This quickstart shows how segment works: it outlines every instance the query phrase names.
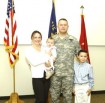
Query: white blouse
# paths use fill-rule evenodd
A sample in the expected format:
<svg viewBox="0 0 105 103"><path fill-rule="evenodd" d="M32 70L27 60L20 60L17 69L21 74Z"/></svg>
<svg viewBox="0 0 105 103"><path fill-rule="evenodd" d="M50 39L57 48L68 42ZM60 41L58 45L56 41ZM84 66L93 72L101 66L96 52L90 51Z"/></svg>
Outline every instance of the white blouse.
<svg viewBox="0 0 105 103"><path fill-rule="evenodd" d="M49 57L46 53L45 55L45 51L44 47L41 47L41 51L40 52L34 49L35 48L31 46L31 47L28 48L25 53L25 56L28 63L31 67L32 78L43 78L44 74L45 66L45 62L49 60Z"/></svg>

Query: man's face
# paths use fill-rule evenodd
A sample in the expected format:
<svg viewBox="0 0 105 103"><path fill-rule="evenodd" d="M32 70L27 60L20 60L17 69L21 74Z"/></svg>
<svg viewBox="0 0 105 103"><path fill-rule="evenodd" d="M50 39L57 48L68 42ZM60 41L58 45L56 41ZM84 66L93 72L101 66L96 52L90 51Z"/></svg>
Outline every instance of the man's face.
<svg viewBox="0 0 105 103"><path fill-rule="evenodd" d="M66 34L69 26L68 27L68 22L64 20L60 20L58 23L58 27L59 33L64 34Z"/></svg>

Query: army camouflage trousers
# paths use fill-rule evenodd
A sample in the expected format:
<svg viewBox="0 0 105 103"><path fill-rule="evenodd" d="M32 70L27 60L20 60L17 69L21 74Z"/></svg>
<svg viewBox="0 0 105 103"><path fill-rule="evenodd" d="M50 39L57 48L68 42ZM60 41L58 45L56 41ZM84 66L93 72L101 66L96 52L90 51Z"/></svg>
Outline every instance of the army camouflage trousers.
<svg viewBox="0 0 105 103"><path fill-rule="evenodd" d="M75 77L71 76L56 76L54 75L51 79L51 86L50 91L51 95L52 103L60 103L60 99L59 98L62 91L63 95L63 97L62 95L63 99L63 103L72 103L72 98L73 84L73 78Z"/></svg>

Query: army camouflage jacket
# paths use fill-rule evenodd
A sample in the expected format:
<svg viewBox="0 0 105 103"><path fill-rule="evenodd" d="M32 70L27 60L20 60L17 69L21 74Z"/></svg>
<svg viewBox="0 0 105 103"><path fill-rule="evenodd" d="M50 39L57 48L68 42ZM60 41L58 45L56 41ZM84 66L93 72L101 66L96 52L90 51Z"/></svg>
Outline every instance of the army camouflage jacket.
<svg viewBox="0 0 105 103"><path fill-rule="evenodd" d="M55 41L55 45L57 49L57 58L54 64L55 68L55 75L60 76L68 76L72 74L73 76L74 72L74 58L77 54L80 49L80 47L79 43L76 38L72 36L67 34L68 35L64 38L62 39L58 36L60 35L54 35L53 37Z"/></svg>

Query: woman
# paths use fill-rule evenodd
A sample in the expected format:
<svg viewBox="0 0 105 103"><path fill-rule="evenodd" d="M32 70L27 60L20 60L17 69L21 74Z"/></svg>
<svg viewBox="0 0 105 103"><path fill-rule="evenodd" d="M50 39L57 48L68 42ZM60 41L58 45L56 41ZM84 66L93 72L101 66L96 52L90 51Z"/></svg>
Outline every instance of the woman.
<svg viewBox="0 0 105 103"><path fill-rule="evenodd" d="M31 36L32 44L32 46L27 49L26 52L26 58L27 62L30 66L31 67L32 79L33 90L34 90L36 100L35 103L46 103L47 101L49 88L50 86L50 79L45 79L44 74L44 73L46 66L48 67L50 66L50 62L49 64L48 59L49 59L47 54L45 54L45 50L43 46L41 45L42 37L41 33L38 31L34 31Z"/></svg>

